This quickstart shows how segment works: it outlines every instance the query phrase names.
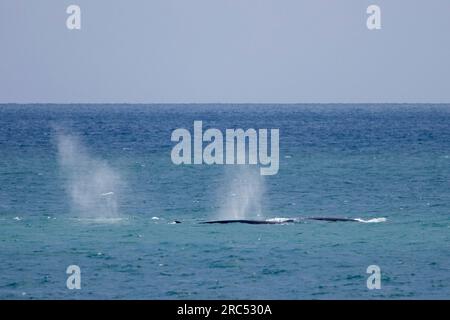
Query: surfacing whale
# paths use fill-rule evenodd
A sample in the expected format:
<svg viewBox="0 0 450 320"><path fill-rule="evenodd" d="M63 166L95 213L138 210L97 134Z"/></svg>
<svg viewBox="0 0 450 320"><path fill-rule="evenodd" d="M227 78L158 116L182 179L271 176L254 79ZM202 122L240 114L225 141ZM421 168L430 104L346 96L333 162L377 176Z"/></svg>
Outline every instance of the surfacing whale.
<svg viewBox="0 0 450 320"><path fill-rule="evenodd" d="M233 223L254 224L280 224L293 223L305 220L316 220L320 221L339 222L357 222L360 220L349 218L325 217L301 217L303 218L289 219L282 219L256 220L246 219L224 220L216 220L200 222L202 224L228 224Z"/></svg>
<svg viewBox="0 0 450 320"><path fill-rule="evenodd" d="M308 217L303 219L308 220L317 220L322 221L339 222L358 222L358 220L356 219L350 218L346 218L328 217Z"/></svg>

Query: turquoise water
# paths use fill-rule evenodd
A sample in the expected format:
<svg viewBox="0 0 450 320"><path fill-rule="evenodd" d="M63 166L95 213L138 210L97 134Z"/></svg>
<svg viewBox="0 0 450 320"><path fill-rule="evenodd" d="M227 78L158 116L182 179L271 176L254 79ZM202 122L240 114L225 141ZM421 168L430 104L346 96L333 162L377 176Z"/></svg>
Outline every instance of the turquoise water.
<svg viewBox="0 0 450 320"><path fill-rule="evenodd" d="M291 299L450 298L450 105L63 105L0 105L0 299L82 299L89 298L112 299L207 299L218 298ZM194 120L202 120L205 128L280 128L280 169L278 175L261 177L256 167L191 165L175 166L171 161L171 132L178 127L192 130ZM378 223L337 223L314 221L277 225L203 225L198 222L210 219L232 218L238 215L253 218L324 216L370 219L385 217L387 221ZM366 268L375 264L382 268L381 290L368 290ZM66 268L74 264L81 268L81 290L68 290Z"/></svg>

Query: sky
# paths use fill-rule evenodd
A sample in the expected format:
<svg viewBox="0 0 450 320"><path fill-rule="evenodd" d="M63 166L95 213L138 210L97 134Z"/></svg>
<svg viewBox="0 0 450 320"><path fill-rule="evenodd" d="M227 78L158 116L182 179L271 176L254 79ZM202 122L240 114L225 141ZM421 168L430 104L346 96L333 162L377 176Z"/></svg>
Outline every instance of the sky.
<svg viewBox="0 0 450 320"><path fill-rule="evenodd" d="M0 103L357 103L361 102L374 103L392 102L405 103L450 103L450 0L444 0L149 0L0 0ZM66 28L67 8L71 3L81 7L81 30L70 30ZM366 8L372 4L380 5L382 29L368 31Z"/></svg>

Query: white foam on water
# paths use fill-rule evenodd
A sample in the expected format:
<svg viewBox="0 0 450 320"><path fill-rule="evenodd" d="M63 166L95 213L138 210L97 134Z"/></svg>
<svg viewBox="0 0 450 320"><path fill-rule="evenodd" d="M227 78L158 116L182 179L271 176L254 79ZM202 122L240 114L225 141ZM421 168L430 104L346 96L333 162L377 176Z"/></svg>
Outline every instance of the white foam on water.
<svg viewBox="0 0 450 320"><path fill-rule="evenodd" d="M364 223L377 223L386 222L387 220L386 218L382 217L378 218L374 218L366 220L359 218L355 218L356 221Z"/></svg>
<svg viewBox="0 0 450 320"><path fill-rule="evenodd" d="M295 221L297 221L297 219L289 218L276 217L268 219L267 219L264 221L271 222L282 223L294 220Z"/></svg>
<svg viewBox="0 0 450 320"><path fill-rule="evenodd" d="M75 220L81 222L93 223L106 224L114 224L122 222L128 219L123 218L103 218L99 217L101 218L74 218L71 220Z"/></svg>

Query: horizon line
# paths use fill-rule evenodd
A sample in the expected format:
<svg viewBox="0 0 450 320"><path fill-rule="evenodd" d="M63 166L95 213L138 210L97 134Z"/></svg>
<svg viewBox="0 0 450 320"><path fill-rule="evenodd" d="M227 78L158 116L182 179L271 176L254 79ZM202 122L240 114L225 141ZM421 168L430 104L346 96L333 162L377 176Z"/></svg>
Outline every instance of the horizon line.
<svg viewBox="0 0 450 320"><path fill-rule="evenodd" d="M424 105L428 104L439 105L450 105L450 101L448 102L0 102L0 105L350 105L384 105L388 104L395 105Z"/></svg>

